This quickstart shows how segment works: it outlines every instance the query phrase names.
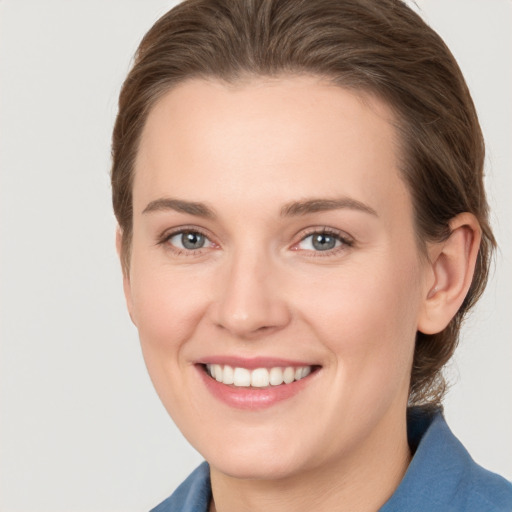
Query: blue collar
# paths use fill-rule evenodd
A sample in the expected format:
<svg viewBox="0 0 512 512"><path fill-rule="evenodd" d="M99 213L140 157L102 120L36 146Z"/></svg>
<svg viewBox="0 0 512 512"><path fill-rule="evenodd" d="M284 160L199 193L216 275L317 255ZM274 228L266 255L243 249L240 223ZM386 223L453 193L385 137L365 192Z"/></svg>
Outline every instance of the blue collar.
<svg viewBox="0 0 512 512"><path fill-rule="evenodd" d="M446 423L441 411L429 411L419 408L411 408L408 412L408 441L414 456L400 485L379 512L430 512L437 510L444 512L512 512L512 484L501 477L486 470L476 464L462 445L450 430ZM204 462L182 483L170 497L150 512L207 512L211 498L211 489L208 463Z"/></svg>

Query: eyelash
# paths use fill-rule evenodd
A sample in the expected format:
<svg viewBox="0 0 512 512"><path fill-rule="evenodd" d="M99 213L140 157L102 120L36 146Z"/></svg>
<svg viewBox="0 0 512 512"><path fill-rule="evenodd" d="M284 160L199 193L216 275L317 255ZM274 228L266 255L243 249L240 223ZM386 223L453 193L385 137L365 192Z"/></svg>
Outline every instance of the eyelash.
<svg viewBox="0 0 512 512"><path fill-rule="evenodd" d="M354 240L338 231L332 228L326 227L321 228L311 228L302 235L299 241L292 245L292 250L308 252L308 257L326 257L348 249L354 245ZM192 234L198 234L202 236L211 244L215 246L216 244L210 240L209 236L200 229L193 227L182 227L173 231L164 233L158 240L158 245L167 245L173 253L179 256L198 256L202 254L204 249L208 249L210 247L202 247L198 249L182 249L168 243L173 237L187 233ZM313 235L323 235L335 238L342 245L322 251L306 250L297 248L298 245Z"/></svg>
<svg viewBox="0 0 512 512"><path fill-rule="evenodd" d="M204 249L208 249L210 247L203 247L195 250L189 249L182 249L171 244L169 242L172 238L178 235L187 234L198 234L204 237L208 241L212 244L214 244L206 233L196 227L182 227L170 232L166 232L160 237L158 241L158 245L167 245L167 248L172 251L175 255L180 256L197 256L201 255L204 251Z"/></svg>
<svg viewBox="0 0 512 512"><path fill-rule="evenodd" d="M322 251L311 251L303 250L309 252L308 257L326 257L334 255L347 250L349 248L354 246L354 240L341 232L327 226L322 228L312 228L302 235L300 240L292 246L292 250L301 251L301 249L296 248L299 244L303 242L308 238L314 235L323 235L331 237L340 242L340 246L330 249Z"/></svg>

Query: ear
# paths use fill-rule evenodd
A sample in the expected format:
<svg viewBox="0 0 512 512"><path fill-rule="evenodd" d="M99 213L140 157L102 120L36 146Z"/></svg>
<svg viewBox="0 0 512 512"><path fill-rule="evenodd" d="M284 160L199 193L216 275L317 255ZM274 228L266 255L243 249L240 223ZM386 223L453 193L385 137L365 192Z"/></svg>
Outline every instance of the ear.
<svg viewBox="0 0 512 512"><path fill-rule="evenodd" d="M426 284L424 301L418 322L418 330L425 334L435 334L443 330L449 323L461 306L471 285L478 254L481 237L481 229L475 216L469 213L462 213L453 218L449 224L451 234L446 241L433 244L428 248L431 272L431 276Z"/></svg>
<svg viewBox="0 0 512 512"><path fill-rule="evenodd" d="M121 264L123 276L123 288L128 311L132 322L136 325L134 320L133 311L133 303L132 299L130 278L129 269L125 265L123 261L123 253L122 249L123 241L123 232L121 228L117 225L116 232L116 250Z"/></svg>

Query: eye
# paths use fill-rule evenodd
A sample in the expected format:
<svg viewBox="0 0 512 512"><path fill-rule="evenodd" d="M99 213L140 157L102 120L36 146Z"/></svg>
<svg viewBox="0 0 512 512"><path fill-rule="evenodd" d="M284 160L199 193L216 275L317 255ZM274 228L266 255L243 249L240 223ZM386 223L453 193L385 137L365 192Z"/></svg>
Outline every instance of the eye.
<svg viewBox="0 0 512 512"><path fill-rule="evenodd" d="M339 234L334 232L322 230L323 231L316 231L305 236L295 247L297 250L301 250L318 252L337 251L335 250L344 246L351 246L352 242Z"/></svg>
<svg viewBox="0 0 512 512"><path fill-rule="evenodd" d="M194 251L213 246L212 242L203 234L197 231L189 230L174 233L167 237L165 241L177 249L187 251Z"/></svg>

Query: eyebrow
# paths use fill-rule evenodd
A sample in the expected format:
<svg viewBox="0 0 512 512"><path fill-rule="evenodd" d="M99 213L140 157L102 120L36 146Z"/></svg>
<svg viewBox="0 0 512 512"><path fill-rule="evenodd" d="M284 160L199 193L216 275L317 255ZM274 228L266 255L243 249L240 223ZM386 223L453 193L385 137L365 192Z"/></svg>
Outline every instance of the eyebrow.
<svg viewBox="0 0 512 512"><path fill-rule="evenodd" d="M280 216L285 217L292 217L305 215L318 212L341 209L351 209L378 216L377 212L367 204L352 198L344 197L335 199L313 198L300 201L295 201L288 203L281 208ZM179 212L210 219L215 219L216 215L214 211L204 203L200 202L189 201L172 198L160 198L150 202L141 213L145 214L158 211L173 210Z"/></svg>
<svg viewBox="0 0 512 512"><path fill-rule="evenodd" d="M343 198L331 199L315 198L299 201L292 202L284 205L281 211L281 216L285 217L300 216L323 211L342 209L350 209L360 211L378 217L377 213L373 208L366 204L353 198L345 197L341 197Z"/></svg>
<svg viewBox="0 0 512 512"><path fill-rule="evenodd" d="M171 198L160 198L149 203L145 208L142 213L145 214L158 211L173 210L182 213L186 213L195 216L212 219L216 217L214 211L204 203L188 201Z"/></svg>

